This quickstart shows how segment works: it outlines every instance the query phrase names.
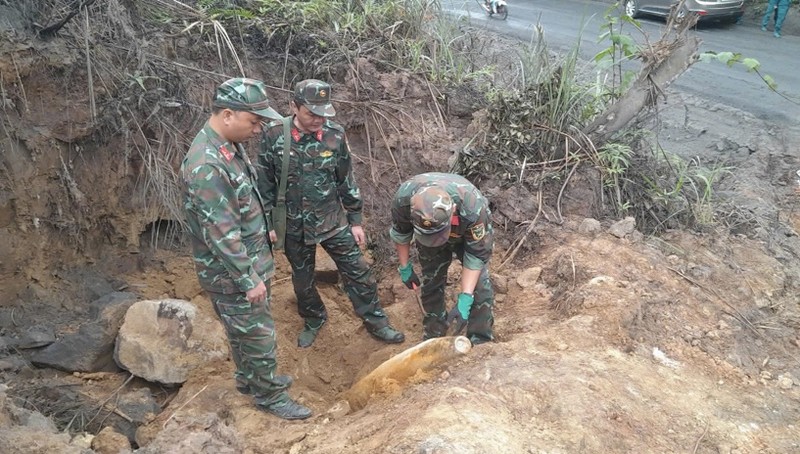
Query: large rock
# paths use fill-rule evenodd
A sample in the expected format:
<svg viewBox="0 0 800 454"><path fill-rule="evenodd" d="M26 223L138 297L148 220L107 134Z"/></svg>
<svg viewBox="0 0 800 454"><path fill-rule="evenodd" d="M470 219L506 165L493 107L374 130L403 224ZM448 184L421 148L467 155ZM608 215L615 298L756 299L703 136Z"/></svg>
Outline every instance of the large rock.
<svg viewBox="0 0 800 454"><path fill-rule="evenodd" d="M119 366L144 379L168 385L180 384L186 381L189 374L195 367L208 361L226 358L228 354L227 340L222 327L217 320L208 316L188 301L173 299L140 301L131 306L127 313L117 338L114 357Z"/></svg>
<svg viewBox="0 0 800 454"><path fill-rule="evenodd" d="M54 331L52 327L43 325L34 325L25 331L20 338L16 346L20 349L29 349L36 348L52 344L56 340Z"/></svg>
<svg viewBox="0 0 800 454"><path fill-rule="evenodd" d="M629 216L623 219L612 224L609 229L609 233L619 238L623 238L628 235L634 233L636 224L635 218Z"/></svg>
<svg viewBox="0 0 800 454"><path fill-rule="evenodd" d="M113 357L115 340L126 311L135 301L137 297L134 293L120 292L113 292L94 301L90 305L90 315L93 320L81 326L78 332L67 335L33 355L30 360L35 366L53 368L70 372L110 372L119 371Z"/></svg>

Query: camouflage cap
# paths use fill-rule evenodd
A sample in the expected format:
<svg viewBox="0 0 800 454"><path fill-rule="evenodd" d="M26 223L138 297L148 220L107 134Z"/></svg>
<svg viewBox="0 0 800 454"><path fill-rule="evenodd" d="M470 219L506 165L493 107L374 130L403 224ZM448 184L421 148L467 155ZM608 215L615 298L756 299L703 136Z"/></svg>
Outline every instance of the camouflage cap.
<svg viewBox="0 0 800 454"><path fill-rule="evenodd" d="M296 84L294 94L294 101L299 104L303 105L310 111L318 116L329 117L335 116L335 110L331 102L331 89L330 84L316 79L307 79Z"/></svg>
<svg viewBox="0 0 800 454"><path fill-rule="evenodd" d="M443 245L448 241L451 228L451 220L454 210L454 204L449 194L441 188L433 186L429 186L420 189L411 197L410 202L411 219L414 227L414 237L421 245L429 247L438 247Z"/></svg>
<svg viewBox="0 0 800 454"><path fill-rule="evenodd" d="M281 115L269 106L269 101L266 92L266 87L262 81L248 78L234 78L228 80L223 83L216 89L213 104L214 107L226 108L236 111L244 111L251 112L259 116L270 119L282 119Z"/></svg>

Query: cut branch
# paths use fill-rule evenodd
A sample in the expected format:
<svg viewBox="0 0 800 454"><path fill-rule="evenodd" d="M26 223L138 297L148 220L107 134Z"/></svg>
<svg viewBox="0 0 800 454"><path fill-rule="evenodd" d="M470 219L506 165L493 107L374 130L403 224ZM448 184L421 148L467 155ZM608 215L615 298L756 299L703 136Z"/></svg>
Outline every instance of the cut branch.
<svg viewBox="0 0 800 454"><path fill-rule="evenodd" d="M689 34L696 22L696 18L684 18L680 22L673 17L666 26L668 32L655 44L641 50L639 57L644 63L642 70L630 89L616 102L584 129L584 133L589 136L594 143L603 143L615 133L621 130L639 116L641 112L655 104L658 98L673 81L697 61L698 50L701 42L696 36Z"/></svg>

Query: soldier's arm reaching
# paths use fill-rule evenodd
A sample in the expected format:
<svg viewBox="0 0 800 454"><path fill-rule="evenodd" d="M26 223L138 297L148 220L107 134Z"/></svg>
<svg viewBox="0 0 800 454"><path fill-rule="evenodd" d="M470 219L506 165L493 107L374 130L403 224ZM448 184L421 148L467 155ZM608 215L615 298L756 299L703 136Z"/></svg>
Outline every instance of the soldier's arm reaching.
<svg viewBox="0 0 800 454"><path fill-rule="evenodd" d="M227 175L214 166L203 164L191 170L192 176L188 183L188 193L194 213L200 223L202 239L227 271L234 282L243 293L253 289L259 287L262 281L252 266L254 259L248 256L246 248L241 239L238 197Z"/></svg>
<svg viewBox="0 0 800 454"><path fill-rule="evenodd" d="M411 223L409 209L408 205L403 206L402 201L402 197L396 196L391 208L392 218L392 226L389 233L397 251L399 264L398 271L403 282L409 289L415 289L421 285L421 281L414 271L412 263L410 259L410 245L413 235L413 227Z"/></svg>

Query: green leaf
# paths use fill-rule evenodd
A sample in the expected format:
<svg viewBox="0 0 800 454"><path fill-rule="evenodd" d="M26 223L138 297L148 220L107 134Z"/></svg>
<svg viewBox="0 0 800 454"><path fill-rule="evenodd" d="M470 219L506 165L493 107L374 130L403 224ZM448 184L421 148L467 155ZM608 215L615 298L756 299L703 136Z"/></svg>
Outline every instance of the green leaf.
<svg viewBox="0 0 800 454"><path fill-rule="evenodd" d="M699 55L699 60L702 62L707 63L712 61L716 59L718 55L714 52L710 51L709 52L705 52Z"/></svg>
<svg viewBox="0 0 800 454"><path fill-rule="evenodd" d="M747 71L755 71L759 69L760 67L760 63L758 60L751 58L745 58L742 60L742 64L749 70Z"/></svg>
<svg viewBox="0 0 800 454"><path fill-rule="evenodd" d="M721 52L716 55L717 60L723 63L731 65L730 64L731 60L735 59L734 58L734 54L731 52Z"/></svg>
<svg viewBox="0 0 800 454"><path fill-rule="evenodd" d="M777 84L771 76L767 75L763 75L762 78L768 86L773 91L777 90L778 85Z"/></svg>

